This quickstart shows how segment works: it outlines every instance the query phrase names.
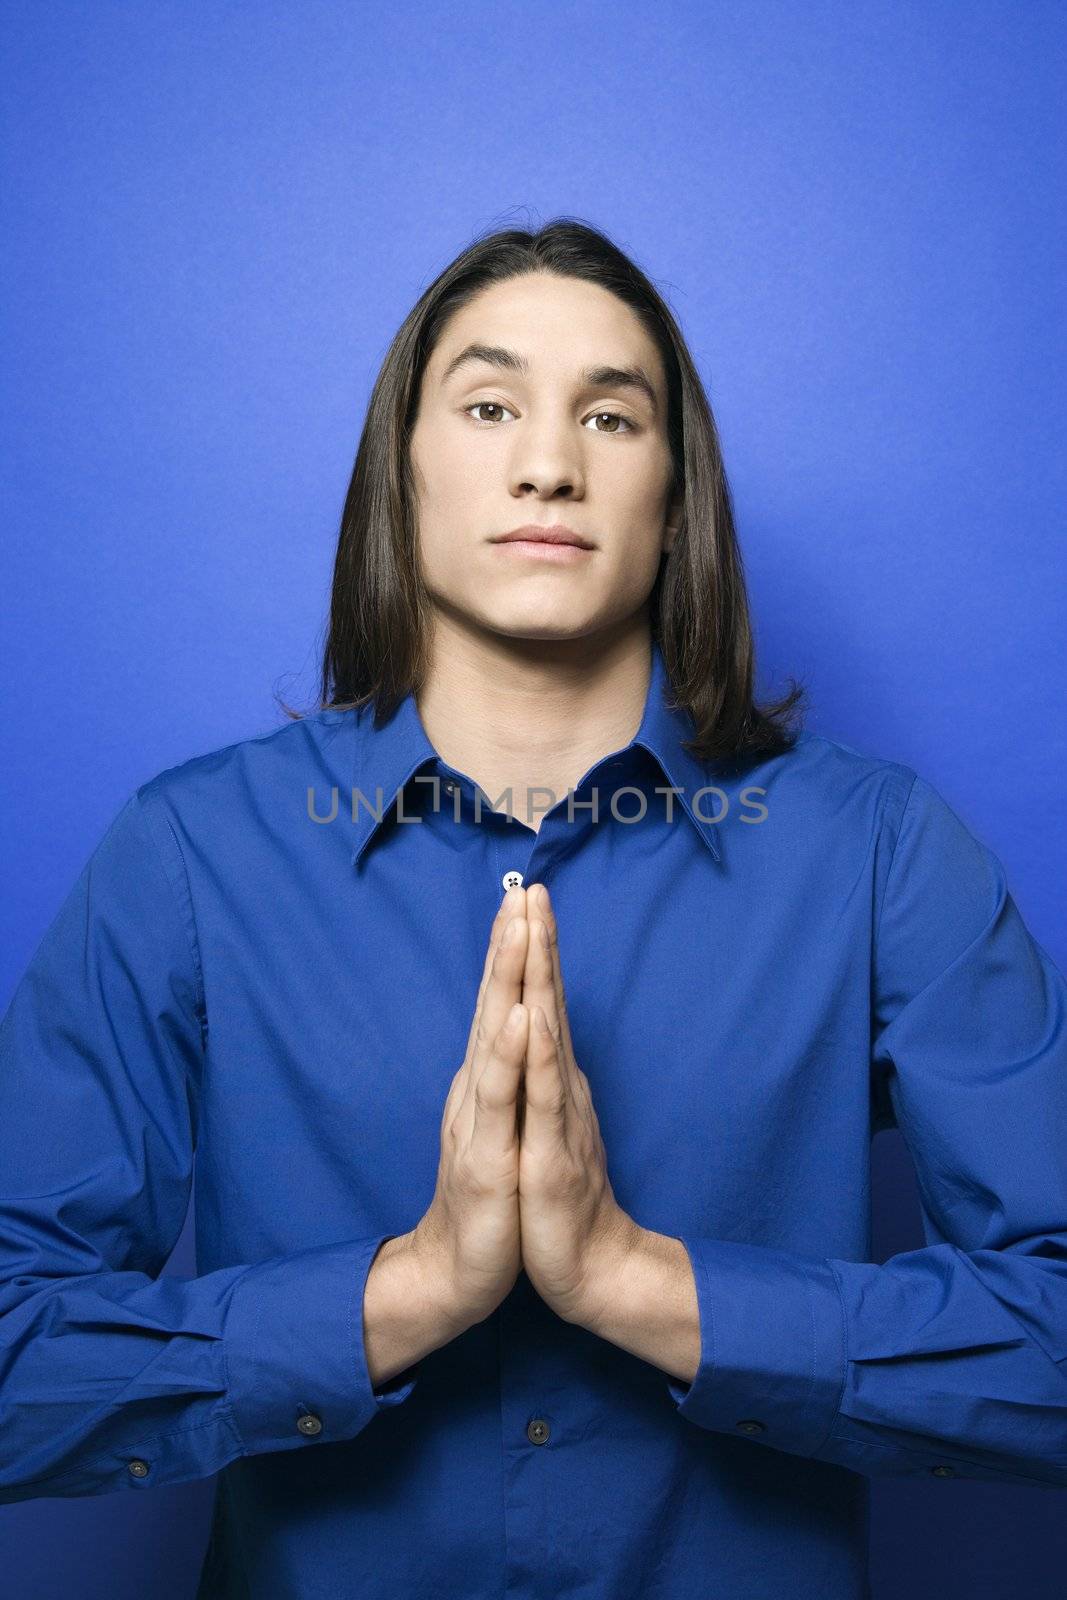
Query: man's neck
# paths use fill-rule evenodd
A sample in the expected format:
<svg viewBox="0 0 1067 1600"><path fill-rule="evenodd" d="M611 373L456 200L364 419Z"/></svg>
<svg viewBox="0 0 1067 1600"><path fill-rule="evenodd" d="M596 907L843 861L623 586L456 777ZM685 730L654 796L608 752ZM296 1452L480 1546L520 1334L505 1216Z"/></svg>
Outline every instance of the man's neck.
<svg viewBox="0 0 1067 1600"><path fill-rule="evenodd" d="M470 776L484 790L491 804L536 829L545 812L565 797L587 771L605 755L628 744L639 727L648 691L651 643L647 620L625 631L567 640L527 640L472 634L439 622L431 655L432 666L416 699L420 716L431 743L448 765Z"/></svg>

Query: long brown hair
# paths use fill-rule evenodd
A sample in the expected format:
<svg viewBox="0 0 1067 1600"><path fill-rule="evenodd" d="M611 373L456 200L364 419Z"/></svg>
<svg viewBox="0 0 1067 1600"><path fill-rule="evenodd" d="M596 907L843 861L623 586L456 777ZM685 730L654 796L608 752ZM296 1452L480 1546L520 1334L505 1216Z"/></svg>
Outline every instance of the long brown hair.
<svg viewBox="0 0 1067 1600"><path fill-rule="evenodd" d="M700 378L673 314L646 275L605 234L578 219L563 217L532 231L511 229L494 232L472 243L427 287L396 333L374 384L344 505L333 573L329 623L322 661L319 710L355 708L372 702L380 721L423 682L432 614L417 559L417 499L408 452L424 369L451 316L487 286L533 271L589 280L613 292L633 310L660 350L669 386L667 428L674 467L673 491L684 496L683 516L672 549L663 556L649 600L651 630L662 651L675 702L692 714L697 736L686 745L699 761L786 751L796 742L791 720L807 694L795 680L784 699L757 707L753 700L755 653L742 563L716 424ZM306 714L281 704L293 719Z"/></svg>

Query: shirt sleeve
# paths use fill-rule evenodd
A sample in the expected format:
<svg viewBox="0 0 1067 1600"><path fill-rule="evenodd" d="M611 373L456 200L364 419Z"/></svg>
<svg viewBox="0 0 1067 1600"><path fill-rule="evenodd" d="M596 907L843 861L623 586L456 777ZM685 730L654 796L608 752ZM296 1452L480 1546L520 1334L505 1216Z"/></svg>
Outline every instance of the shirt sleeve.
<svg viewBox="0 0 1067 1600"><path fill-rule="evenodd" d="M322 1245L193 1277L160 1276L185 1222L191 1188L206 1021L192 911L178 841L146 784L128 799L108 827L38 946L0 1024L0 1503L141 1489L211 1476L236 1457L352 1438L383 1408L406 1400L418 1380L417 1364L376 1390L371 1385L363 1348L363 1290L374 1258L388 1234Z"/></svg>
<svg viewBox="0 0 1067 1600"><path fill-rule="evenodd" d="M1008 889L1002 864L926 781L913 774L885 884L872 971L872 1074L876 1100L891 1106L916 1168L927 1245L876 1265L700 1237L683 1237L694 1271L700 1313L701 1360L692 1384L667 1380L679 1414L706 1428L750 1437L754 1443L837 1464L872 1477L927 1475L1067 1487L1067 980L1026 928Z"/></svg>

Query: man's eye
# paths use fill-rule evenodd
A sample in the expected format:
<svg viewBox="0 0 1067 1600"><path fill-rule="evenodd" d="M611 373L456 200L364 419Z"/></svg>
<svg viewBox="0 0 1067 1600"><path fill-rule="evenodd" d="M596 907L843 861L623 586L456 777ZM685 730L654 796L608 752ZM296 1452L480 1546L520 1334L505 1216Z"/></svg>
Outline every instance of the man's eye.
<svg viewBox="0 0 1067 1600"><path fill-rule="evenodd" d="M603 418L609 418L617 422L625 424L624 429L614 428L603 430L599 428L592 430L613 433L633 431L634 425L630 420L618 413L607 411L601 411L594 414L592 420L596 422Z"/></svg>
<svg viewBox="0 0 1067 1600"><path fill-rule="evenodd" d="M472 411L488 408L494 409L498 411L506 411L508 408L497 402L475 402L465 410L468 415ZM489 423L497 419L475 417L474 420L485 423Z"/></svg>

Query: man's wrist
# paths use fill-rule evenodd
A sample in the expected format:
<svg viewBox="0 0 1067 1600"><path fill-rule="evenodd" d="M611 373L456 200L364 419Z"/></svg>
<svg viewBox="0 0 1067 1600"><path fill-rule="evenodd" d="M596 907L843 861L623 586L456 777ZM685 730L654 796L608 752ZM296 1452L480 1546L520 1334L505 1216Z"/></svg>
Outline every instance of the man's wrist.
<svg viewBox="0 0 1067 1600"><path fill-rule="evenodd" d="M600 1277L594 1281L584 1314L578 1319L583 1326L687 1383L693 1382L701 1360L700 1318L695 1279L688 1253L680 1239L638 1227L628 1247L603 1265Z"/></svg>
<svg viewBox="0 0 1067 1600"><path fill-rule="evenodd" d="M435 1260L418 1248L412 1233L387 1239L377 1252L366 1282L363 1299L364 1352L372 1387L377 1390L398 1374L416 1365L427 1353L451 1341L470 1324L463 1317Z"/></svg>

